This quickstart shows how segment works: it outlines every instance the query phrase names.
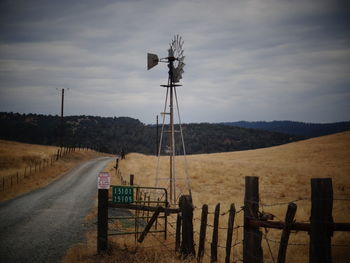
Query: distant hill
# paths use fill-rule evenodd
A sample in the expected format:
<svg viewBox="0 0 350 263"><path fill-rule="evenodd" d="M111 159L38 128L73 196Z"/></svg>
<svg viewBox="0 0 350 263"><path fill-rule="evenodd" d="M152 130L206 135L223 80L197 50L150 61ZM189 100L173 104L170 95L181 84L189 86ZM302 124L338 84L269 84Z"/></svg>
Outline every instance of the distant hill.
<svg viewBox="0 0 350 263"><path fill-rule="evenodd" d="M148 154L155 154L156 148L156 129L155 125L146 125L135 119L127 117L108 117L108 118L92 116L68 116L64 118L64 132L63 143L69 145L76 145L87 146L104 152L113 153L119 153L123 147L128 152L136 152ZM279 145L298 140L301 137L287 135L285 134L239 127L232 127L228 125L218 124L201 123L199 124L183 124L184 139L186 144L186 150L188 154L222 152L254 149ZM8 113L0 113L0 139L11 140L30 143L50 145L60 145L60 116L30 114ZM167 145L168 139L166 133L163 137L163 146ZM181 142L179 138L176 142L179 150ZM162 154L165 154L165 147L162 147ZM178 126L174 130L179 130Z"/></svg>
<svg viewBox="0 0 350 263"><path fill-rule="evenodd" d="M220 123L229 126L248 128L263 130L267 131L278 132L292 135L296 136L300 136L304 138L309 138L332 134L350 130L350 122L341 122L321 124L317 123L308 123L289 121L274 121L268 122L262 121L254 122L241 121L237 122L228 122Z"/></svg>

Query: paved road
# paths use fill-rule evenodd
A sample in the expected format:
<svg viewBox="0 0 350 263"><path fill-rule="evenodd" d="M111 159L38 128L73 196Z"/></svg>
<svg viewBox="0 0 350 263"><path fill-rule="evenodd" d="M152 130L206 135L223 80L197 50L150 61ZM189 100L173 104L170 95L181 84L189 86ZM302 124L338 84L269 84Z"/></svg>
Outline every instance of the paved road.
<svg viewBox="0 0 350 263"><path fill-rule="evenodd" d="M45 187L18 197L9 201L0 202L0 262L57 262L61 259L68 247L74 243L81 241L84 237L84 218L91 208L97 192L97 175L111 159L103 157L86 162L76 167L67 174L58 180Z"/></svg>

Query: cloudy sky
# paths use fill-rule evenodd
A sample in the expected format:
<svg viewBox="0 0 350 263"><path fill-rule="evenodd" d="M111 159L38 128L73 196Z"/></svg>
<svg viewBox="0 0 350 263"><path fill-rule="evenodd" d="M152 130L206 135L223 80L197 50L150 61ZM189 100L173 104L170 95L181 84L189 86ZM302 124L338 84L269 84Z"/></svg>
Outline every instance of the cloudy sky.
<svg viewBox="0 0 350 263"><path fill-rule="evenodd" d="M138 0L132 1L86 0L82 1L0 0L0 111L27 113L60 114L60 89L66 88L65 115L129 116L140 120L145 123L154 123L156 115L163 111L165 91L160 85L167 82L167 64L161 64L149 71L146 70L146 52L156 53L161 57L166 56L169 43L175 34L180 34L184 40L185 60L186 64L182 82L183 86L178 88L179 104L183 122L214 122L248 120L288 120L312 122L350 121L350 6L348 1L324 0L275 0L239 0L223 1L196 0L190 1Z"/></svg>

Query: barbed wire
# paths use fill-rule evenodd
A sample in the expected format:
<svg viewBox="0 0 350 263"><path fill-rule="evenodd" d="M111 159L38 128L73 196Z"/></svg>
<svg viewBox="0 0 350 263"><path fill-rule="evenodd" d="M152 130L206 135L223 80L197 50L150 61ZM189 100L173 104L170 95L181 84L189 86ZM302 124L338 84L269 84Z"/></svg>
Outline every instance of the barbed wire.
<svg viewBox="0 0 350 263"><path fill-rule="evenodd" d="M275 263L275 259L274 259L272 251L268 240L266 237L266 235L264 235L265 239L266 242L269 250L270 255L272 259L273 263Z"/></svg>

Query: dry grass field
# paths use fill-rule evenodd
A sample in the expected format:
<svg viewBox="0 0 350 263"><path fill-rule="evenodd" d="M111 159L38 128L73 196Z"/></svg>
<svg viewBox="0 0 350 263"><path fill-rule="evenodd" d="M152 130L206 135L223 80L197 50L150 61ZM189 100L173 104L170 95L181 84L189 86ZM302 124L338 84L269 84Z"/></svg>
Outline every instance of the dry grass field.
<svg viewBox="0 0 350 263"><path fill-rule="evenodd" d="M45 160L48 165L52 156L57 154L58 147L52 146L35 145L10 141L0 140L0 182L3 183L2 178L18 172L21 179L23 176L25 168L44 161ZM58 161L54 162L54 166L47 167L40 171L34 172L34 168L31 176L28 176L30 169L26 169L27 175L24 179L20 180L19 184L14 184L12 188L6 187L5 191L0 191L0 201L12 198L20 194L22 194L44 186L51 182L82 161L94 158L98 156L98 153L91 151L75 151L77 152L69 153Z"/></svg>
<svg viewBox="0 0 350 263"><path fill-rule="evenodd" d="M287 204L279 205L295 200L298 206L296 220L300 222L308 222L310 215L310 179L330 177L333 181L334 199L348 199L346 200L334 200L333 215L335 222L350 222L350 132L316 138L280 146L262 149L237 152L193 155L187 157L193 200L195 207L195 218L200 218L201 207L204 203L209 205L209 211L213 212L216 203L221 203L221 212L227 211L231 203L235 204L237 211L243 206L245 176L259 176L260 202L266 206L260 206L261 210L274 214L277 220L284 220ZM146 186L154 186L155 181L156 157L133 153L127 155L127 158L120 163L120 169L125 178L130 174L135 174L135 184ZM287 253L287 262L307 262L309 236L305 231L291 234L290 243ZM341 245L350 245L350 233L336 232L333 237L333 262L347 262L350 257L349 247L337 246ZM264 261L271 262L277 258L278 244L274 242L279 240L281 231L276 230L263 230L272 252L271 256L266 241L263 237ZM160 164L161 178L168 175L168 158L162 156ZM242 245L237 245L232 251L235 259L242 259ZM234 241L242 241L242 228L237 228L234 233ZM219 244L224 247L226 232L219 230ZM180 156L177 165L178 176L182 177L183 163ZM242 226L242 212L236 215L235 226ZM225 227L227 223L227 216L220 216L220 226ZM219 249L219 256L222 262L224 256L224 249ZM199 221L195 219L195 230L199 233ZM206 237L210 241L211 236L210 227ZM210 255L209 246L207 242L206 247L208 256ZM212 224L213 217L209 215L208 222ZM114 178L114 183L119 184L118 178ZM198 237L196 233L195 241L198 245ZM206 255L205 260L209 260Z"/></svg>

